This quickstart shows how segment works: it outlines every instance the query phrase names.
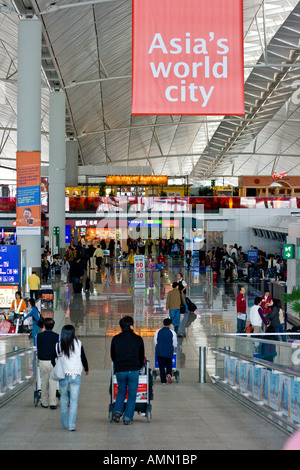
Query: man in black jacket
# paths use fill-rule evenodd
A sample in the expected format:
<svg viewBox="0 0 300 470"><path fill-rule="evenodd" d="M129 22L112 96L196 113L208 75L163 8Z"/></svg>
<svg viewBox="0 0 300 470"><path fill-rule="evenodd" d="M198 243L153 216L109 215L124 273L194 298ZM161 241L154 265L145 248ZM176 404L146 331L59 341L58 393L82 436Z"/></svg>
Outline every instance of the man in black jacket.
<svg viewBox="0 0 300 470"><path fill-rule="evenodd" d="M39 365L41 381L41 406L46 409L50 404L50 409L57 409L56 392L57 382L50 380L50 375L53 367L51 363L51 360L54 354L55 346L59 339L59 335L52 331L56 322L51 318L44 318L44 328L45 330L37 335L37 352L39 361Z"/></svg>
<svg viewBox="0 0 300 470"><path fill-rule="evenodd" d="M139 380L139 372L143 365L144 361L144 343L142 338L133 332L134 326L133 318L129 316L125 316L120 321L121 333L113 337L111 344L111 358L114 364L114 371L116 376L118 387L118 391L114 407L113 421L118 422L123 414L123 421L125 425L132 424L135 406ZM127 391L128 395L127 402L124 411L124 404Z"/></svg>

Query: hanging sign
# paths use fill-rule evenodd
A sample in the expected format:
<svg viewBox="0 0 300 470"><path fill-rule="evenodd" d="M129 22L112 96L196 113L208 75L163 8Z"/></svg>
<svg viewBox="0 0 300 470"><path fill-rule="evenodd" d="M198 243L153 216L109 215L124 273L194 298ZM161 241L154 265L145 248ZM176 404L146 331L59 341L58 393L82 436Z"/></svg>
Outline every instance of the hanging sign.
<svg viewBox="0 0 300 470"><path fill-rule="evenodd" d="M169 115L244 115L244 74L243 51L243 0L133 0L133 83L132 114Z"/></svg>
<svg viewBox="0 0 300 470"><path fill-rule="evenodd" d="M40 152L17 152L17 198L16 217L17 227L16 229L17 235L39 235L41 231L41 189L40 166L41 157Z"/></svg>

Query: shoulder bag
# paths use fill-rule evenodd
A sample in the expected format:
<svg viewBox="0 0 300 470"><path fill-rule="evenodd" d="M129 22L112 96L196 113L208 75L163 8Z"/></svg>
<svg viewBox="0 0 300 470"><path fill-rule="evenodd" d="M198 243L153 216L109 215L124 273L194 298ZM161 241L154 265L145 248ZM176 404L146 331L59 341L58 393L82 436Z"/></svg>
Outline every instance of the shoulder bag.
<svg viewBox="0 0 300 470"><path fill-rule="evenodd" d="M58 357L57 357L55 366L54 366L50 375L50 380L59 381L65 379L65 373L64 371L62 359L63 359L60 353L58 353L58 342L56 345L56 352Z"/></svg>

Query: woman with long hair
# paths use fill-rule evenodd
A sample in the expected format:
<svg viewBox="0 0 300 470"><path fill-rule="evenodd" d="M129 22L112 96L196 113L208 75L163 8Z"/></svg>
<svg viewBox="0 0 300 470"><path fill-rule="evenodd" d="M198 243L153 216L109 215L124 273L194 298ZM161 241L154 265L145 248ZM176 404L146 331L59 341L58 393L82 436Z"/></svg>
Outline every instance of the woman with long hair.
<svg viewBox="0 0 300 470"><path fill-rule="evenodd" d="M55 359L60 355L62 359L63 368L65 373L65 378L59 381L59 385L61 396L60 404L61 410L61 420L62 426L70 431L76 431L76 421L78 404L81 382L81 374L84 367L85 375L88 375L89 371L88 364L82 344L80 340L76 338L74 325L66 325L62 328L61 335L61 341L56 344L54 357L52 361L53 367L55 364Z"/></svg>

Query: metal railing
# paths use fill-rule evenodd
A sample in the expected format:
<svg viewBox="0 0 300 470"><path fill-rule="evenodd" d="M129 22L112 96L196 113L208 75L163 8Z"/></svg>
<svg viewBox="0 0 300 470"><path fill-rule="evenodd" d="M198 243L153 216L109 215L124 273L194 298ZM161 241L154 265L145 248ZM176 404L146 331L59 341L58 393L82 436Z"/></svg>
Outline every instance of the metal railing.
<svg viewBox="0 0 300 470"><path fill-rule="evenodd" d="M32 347L29 339L29 335L25 334L19 334L15 335L0 335L0 408L19 393L20 393L32 383L36 374L36 350Z"/></svg>
<svg viewBox="0 0 300 470"><path fill-rule="evenodd" d="M285 432L292 432L300 427L300 340L298 343L299 334L287 333L263 334L217 334L210 337L214 344L212 351L215 355L215 373L211 377L214 383L220 388L249 407L254 411L281 427Z"/></svg>

